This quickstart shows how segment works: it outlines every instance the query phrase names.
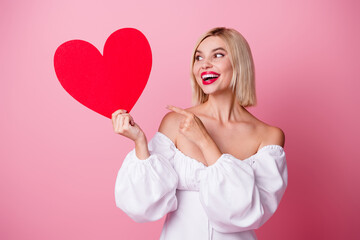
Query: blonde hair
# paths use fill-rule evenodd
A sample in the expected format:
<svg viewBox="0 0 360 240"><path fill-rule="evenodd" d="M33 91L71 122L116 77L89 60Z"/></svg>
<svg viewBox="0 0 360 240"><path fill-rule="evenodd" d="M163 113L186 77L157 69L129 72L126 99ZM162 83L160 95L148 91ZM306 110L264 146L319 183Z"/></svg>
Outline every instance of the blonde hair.
<svg viewBox="0 0 360 240"><path fill-rule="evenodd" d="M252 54L249 45L244 37L237 31L230 28L218 27L210 30L201 36L194 49L191 62L191 75L192 97L193 106L206 102L208 99L208 95L204 93L198 84L193 73L193 69L196 51L203 40L211 36L218 36L224 41L228 49L233 70L233 74L230 86L240 105L245 107L256 105L255 76L254 66Z"/></svg>

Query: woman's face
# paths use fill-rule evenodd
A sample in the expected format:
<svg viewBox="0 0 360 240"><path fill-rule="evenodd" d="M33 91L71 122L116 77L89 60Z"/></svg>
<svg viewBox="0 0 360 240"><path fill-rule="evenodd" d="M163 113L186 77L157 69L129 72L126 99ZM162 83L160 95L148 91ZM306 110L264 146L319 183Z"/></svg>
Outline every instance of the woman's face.
<svg viewBox="0 0 360 240"><path fill-rule="evenodd" d="M193 73L197 82L204 92L206 94L210 94L224 90L228 90L231 82L233 72L232 65L231 65L229 52L224 41L220 37L214 36L210 36L203 40L201 44L198 47L195 54L195 59L193 67Z"/></svg>

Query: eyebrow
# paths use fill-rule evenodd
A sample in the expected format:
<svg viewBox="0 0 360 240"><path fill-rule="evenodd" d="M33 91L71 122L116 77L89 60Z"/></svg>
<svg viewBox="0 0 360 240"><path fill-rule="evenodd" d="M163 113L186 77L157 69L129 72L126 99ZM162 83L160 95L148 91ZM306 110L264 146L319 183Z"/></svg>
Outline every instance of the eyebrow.
<svg viewBox="0 0 360 240"><path fill-rule="evenodd" d="M211 51L212 52L214 52L218 50L222 50L226 52L227 52L224 48L220 47L218 48L216 48ZM202 53L200 50L196 50L195 52Z"/></svg>

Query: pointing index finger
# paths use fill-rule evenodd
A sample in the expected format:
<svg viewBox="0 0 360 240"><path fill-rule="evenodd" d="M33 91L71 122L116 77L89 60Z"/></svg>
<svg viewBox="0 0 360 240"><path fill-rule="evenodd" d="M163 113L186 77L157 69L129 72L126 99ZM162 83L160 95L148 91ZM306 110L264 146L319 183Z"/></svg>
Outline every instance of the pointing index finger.
<svg viewBox="0 0 360 240"><path fill-rule="evenodd" d="M167 106L168 109L173 111L184 115L189 116L189 112L183 109L170 105Z"/></svg>

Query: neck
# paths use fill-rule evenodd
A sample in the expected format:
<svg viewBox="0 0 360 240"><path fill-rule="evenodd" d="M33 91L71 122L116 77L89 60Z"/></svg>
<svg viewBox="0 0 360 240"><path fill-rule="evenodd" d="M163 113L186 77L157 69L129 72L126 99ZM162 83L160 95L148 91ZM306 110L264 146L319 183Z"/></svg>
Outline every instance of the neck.
<svg viewBox="0 0 360 240"><path fill-rule="evenodd" d="M206 111L210 117L215 119L221 124L227 124L227 123L241 120L248 111L237 102L236 97L230 89L225 92L223 92L214 94L210 94L207 101L203 105Z"/></svg>

